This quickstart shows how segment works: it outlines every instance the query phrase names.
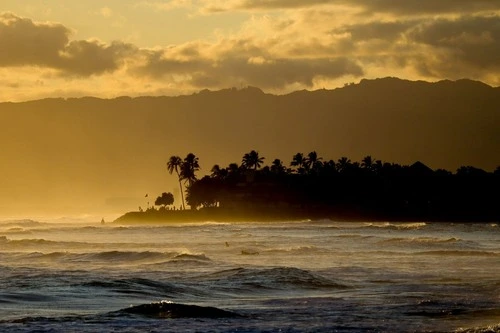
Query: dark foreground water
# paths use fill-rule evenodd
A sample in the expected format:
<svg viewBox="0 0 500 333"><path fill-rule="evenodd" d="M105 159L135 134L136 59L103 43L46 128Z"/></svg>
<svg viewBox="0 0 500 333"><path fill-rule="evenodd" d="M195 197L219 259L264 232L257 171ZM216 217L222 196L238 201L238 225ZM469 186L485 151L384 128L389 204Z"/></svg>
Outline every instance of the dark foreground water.
<svg viewBox="0 0 500 333"><path fill-rule="evenodd" d="M402 223L337 223L333 221L265 223L208 223L153 226L124 226L96 223L78 223L22 220L0 222L0 332L500 332L500 229L496 224Z"/></svg>

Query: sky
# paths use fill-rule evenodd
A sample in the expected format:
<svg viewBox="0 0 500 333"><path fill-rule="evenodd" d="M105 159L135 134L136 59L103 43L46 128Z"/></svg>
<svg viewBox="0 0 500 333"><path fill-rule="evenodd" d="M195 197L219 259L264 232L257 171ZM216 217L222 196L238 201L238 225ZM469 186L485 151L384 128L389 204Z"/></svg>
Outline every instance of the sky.
<svg viewBox="0 0 500 333"><path fill-rule="evenodd" d="M482 81L493 86L500 86L500 0L189 0L91 0L79 1L57 0L2 0L0 4L0 101L23 101L51 97L70 97L93 96L104 98L123 96L190 94L204 89L216 90L233 87L256 86L269 93L284 94L297 90L331 89L366 78L394 76L407 79L432 81L467 78Z"/></svg>

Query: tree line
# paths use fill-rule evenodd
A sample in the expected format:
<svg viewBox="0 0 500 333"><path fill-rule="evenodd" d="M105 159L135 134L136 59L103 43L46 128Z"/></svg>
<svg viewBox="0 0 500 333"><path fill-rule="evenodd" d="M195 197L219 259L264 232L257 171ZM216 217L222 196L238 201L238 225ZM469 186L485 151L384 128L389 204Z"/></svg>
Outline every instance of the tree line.
<svg viewBox="0 0 500 333"><path fill-rule="evenodd" d="M337 160L325 160L314 151L307 154L296 153L288 164L279 159L275 159L268 165L264 165L265 158L254 150L243 155L241 163L231 163L224 168L217 164L211 168L211 174L198 179L197 173L200 169L199 159L191 152L183 159L178 156L171 156L167 163L168 173L177 175L181 194L182 210L187 204L193 209L211 209L218 208L227 209L299 211L369 215L397 217L470 218L499 219L500 196L498 190L500 183L500 165L493 173L471 166L462 166L453 173L445 169L432 170L419 161L409 166L386 162L367 156L358 162L343 156Z"/></svg>

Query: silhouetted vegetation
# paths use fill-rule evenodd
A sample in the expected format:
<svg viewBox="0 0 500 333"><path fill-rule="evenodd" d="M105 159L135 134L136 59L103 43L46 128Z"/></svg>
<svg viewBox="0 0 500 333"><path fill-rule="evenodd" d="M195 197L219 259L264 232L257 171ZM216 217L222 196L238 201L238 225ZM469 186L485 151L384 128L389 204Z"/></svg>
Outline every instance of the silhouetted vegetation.
<svg viewBox="0 0 500 333"><path fill-rule="evenodd" d="M180 165L180 178L186 185L186 201L193 209L213 217L236 217L253 219L294 218L323 218L389 220L484 221L500 221L500 166L492 173L470 166L461 167L454 173L444 169L432 170L420 161L408 166L385 162L367 156L359 162L354 162L345 156L336 160L325 160L314 151L306 155L299 153L293 155L288 168L280 159L273 159L271 166L263 166L264 159L256 150L243 155L242 164L232 163L223 168L214 164L210 174L198 180L195 173L200 169L197 157L190 152Z"/></svg>
<svg viewBox="0 0 500 333"><path fill-rule="evenodd" d="M172 193L168 192L163 192L161 196L157 197L154 204L157 206L161 206L164 208L167 206L172 205L174 202L174 198Z"/></svg>

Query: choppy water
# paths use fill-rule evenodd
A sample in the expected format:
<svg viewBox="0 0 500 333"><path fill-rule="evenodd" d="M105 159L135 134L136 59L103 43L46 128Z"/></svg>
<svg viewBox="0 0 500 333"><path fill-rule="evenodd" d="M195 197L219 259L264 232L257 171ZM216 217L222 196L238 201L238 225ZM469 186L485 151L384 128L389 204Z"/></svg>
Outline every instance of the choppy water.
<svg viewBox="0 0 500 333"><path fill-rule="evenodd" d="M11 332L211 332L500 332L500 230L497 224L401 223L340 223L329 221L254 223L209 223L142 226L124 226L95 223L68 223L44 221L19 220L0 222L0 331Z"/></svg>

